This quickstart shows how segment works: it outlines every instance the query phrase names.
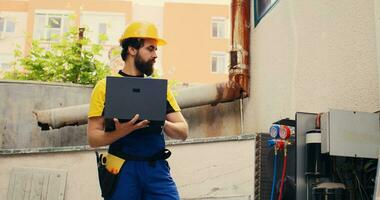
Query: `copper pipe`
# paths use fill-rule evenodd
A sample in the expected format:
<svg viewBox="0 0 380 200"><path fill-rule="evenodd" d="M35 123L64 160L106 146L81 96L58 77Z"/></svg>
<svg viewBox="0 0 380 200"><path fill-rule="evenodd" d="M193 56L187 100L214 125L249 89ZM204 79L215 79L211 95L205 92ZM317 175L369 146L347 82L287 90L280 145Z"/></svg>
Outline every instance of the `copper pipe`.
<svg viewBox="0 0 380 200"><path fill-rule="evenodd" d="M78 44L80 48L82 48L82 44L81 41L83 40L84 36L84 34L85 28L82 28L82 27L77 30L79 30L78 35L78 40L79 38Z"/></svg>
<svg viewBox="0 0 380 200"><path fill-rule="evenodd" d="M249 81L250 77L249 72L249 57L250 35L250 0L232 0L231 7L231 15L232 37L231 41L232 43L232 49L230 53L231 57L230 61L231 61L229 72L229 80L237 83L241 88L244 97L249 96Z"/></svg>

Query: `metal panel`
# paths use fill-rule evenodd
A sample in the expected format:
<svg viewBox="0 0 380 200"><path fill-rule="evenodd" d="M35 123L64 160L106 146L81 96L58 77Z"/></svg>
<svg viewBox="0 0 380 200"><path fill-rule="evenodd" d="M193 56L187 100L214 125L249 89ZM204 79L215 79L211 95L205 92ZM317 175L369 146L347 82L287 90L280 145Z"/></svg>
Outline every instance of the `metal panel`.
<svg viewBox="0 0 380 200"><path fill-rule="evenodd" d="M330 131L329 129L330 139L330 155L337 156L357 157L366 158L373 158L377 160L380 143L380 132L379 113L358 112L354 111L330 110L329 113L329 123Z"/></svg>
<svg viewBox="0 0 380 200"><path fill-rule="evenodd" d="M329 146L329 113L327 112L328 113L323 113L321 116L321 149L321 153L328 153L330 151Z"/></svg>
<svg viewBox="0 0 380 200"><path fill-rule="evenodd" d="M308 190L307 181L305 175L305 156L306 158L305 152L306 132L310 130L315 129L315 122L317 115L310 113L303 113L297 112L296 115L296 164L296 200L307 200L312 195Z"/></svg>
<svg viewBox="0 0 380 200"><path fill-rule="evenodd" d="M31 190L30 200L38 200L42 199L42 194L44 183L44 178L45 178L43 174L34 174L33 179L33 186Z"/></svg>
<svg viewBox="0 0 380 200"><path fill-rule="evenodd" d="M63 200L66 182L67 172L63 170L46 169L36 168L14 168L11 173L11 176L8 188L7 200Z"/></svg>
<svg viewBox="0 0 380 200"><path fill-rule="evenodd" d="M373 199L379 200L380 198L380 163L378 160L377 170L376 178L375 183L374 192ZM379 161L380 159L380 147L379 150L378 159Z"/></svg>

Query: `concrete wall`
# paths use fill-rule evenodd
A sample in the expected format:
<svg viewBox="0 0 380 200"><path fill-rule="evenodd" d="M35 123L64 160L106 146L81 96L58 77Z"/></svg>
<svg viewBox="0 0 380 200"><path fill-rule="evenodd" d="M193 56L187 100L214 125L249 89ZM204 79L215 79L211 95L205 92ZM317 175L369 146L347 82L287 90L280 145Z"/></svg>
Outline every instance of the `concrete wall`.
<svg viewBox="0 0 380 200"><path fill-rule="evenodd" d="M82 126L76 127L72 126L59 129L41 132L40 128L37 125L37 121L32 112L34 110L42 110L89 103L89 97L91 93L92 87L64 84L47 84L31 82L0 81L0 96L2 100L0 104L0 145L1 149L18 149L44 147L74 146L87 144L87 139L85 134L86 126Z"/></svg>
<svg viewBox="0 0 380 200"><path fill-rule="evenodd" d="M2 97L2 102L0 106L0 149L29 149L45 147L54 147L77 146L87 145L86 129L86 125L76 126L69 126L58 129L46 131L41 131L37 124L37 120L31 111L36 110L42 110L70 106L84 104L88 104L92 87L67 84L50 84L34 82L0 81L0 97ZM210 106L203 106L195 108L184 109L182 112L189 124L190 130L189 138L198 138L220 136L231 136L240 134L240 111L238 102L230 102L232 103L220 104L214 107Z"/></svg>
<svg viewBox="0 0 380 200"><path fill-rule="evenodd" d="M380 109L379 96L379 76L377 64L376 41L375 8L375 0L359 1L352 0L344 1L331 1L327 0L317 1L291 0L280 0L264 17L257 26L251 28L251 97L245 100L245 126L249 132L266 132L272 122L285 117L294 118L295 111L312 112L323 112L331 108L372 112Z"/></svg>
<svg viewBox="0 0 380 200"><path fill-rule="evenodd" d="M233 102L225 103L214 106L209 105L191 108L186 109L182 110L183 115L187 120L190 129L189 138L202 138L207 137L228 136L232 136L241 134L240 119L240 106L238 101Z"/></svg>
<svg viewBox="0 0 380 200"><path fill-rule="evenodd" d="M205 197L217 197L221 199L238 200L248 200L253 193L254 145L254 140L246 140L242 141L236 141L196 144L191 144L170 146L169 149L173 152L172 156L169 160L172 175L178 187L180 195L182 199L209 199ZM93 151L82 151L80 152L49 153L1 156L0 175L0 199L6 199L11 171L14 167L41 168L58 169L67 171L67 179L65 193L65 199L72 200L92 199L91 200L101 199L97 176L97 172L95 160L95 155Z"/></svg>

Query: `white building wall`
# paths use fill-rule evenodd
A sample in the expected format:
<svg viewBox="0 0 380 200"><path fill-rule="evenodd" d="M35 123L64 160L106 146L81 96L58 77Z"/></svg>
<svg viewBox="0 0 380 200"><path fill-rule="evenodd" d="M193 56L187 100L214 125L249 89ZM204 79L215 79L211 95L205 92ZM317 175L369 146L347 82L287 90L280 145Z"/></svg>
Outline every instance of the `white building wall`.
<svg viewBox="0 0 380 200"><path fill-rule="evenodd" d="M376 28L376 32L377 56L377 62L378 74L379 80L380 78L380 1L374 0L375 4L375 16ZM379 96L380 96L380 85L380 80L378 82L379 86L378 85L379 92ZM380 102L380 97L379 100ZM379 105L380 103L379 101Z"/></svg>
<svg viewBox="0 0 380 200"><path fill-rule="evenodd" d="M295 111L310 112L323 112L332 108L373 112L380 109L379 96L379 76L377 64L375 12L375 1L369 0L364 2L352 0L344 1L331 1L327 0L317 1L289 0L280 0L251 32L251 97L245 100L245 124L247 132L267 132L271 123L285 117L294 118Z"/></svg>
<svg viewBox="0 0 380 200"><path fill-rule="evenodd" d="M99 59L105 63L110 63L113 59L117 58L120 63L121 59L118 53L115 57L109 50L119 47L119 39L123 33L125 28L126 21L125 20L125 13L104 12L84 11L81 14L80 22L80 26L88 29L85 32L85 37L88 37L93 43L100 44L99 36L101 35L99 30L101 25L106 25L106 35L108 40L102 43L104 48L104 50L99 58ZM117 66L117 69L121 69L122 66ZM122 65L122 63L118 64Z"/></svg>
<svg viewBox="0 0 380 200"><path fill-rule="evenodd" d="M7 63L13 61L14 59L13 51L16 49L16 45L20 45L20 50L22 51L24 50L25 42L25 36L31 36L26 31L27 25L26 27L27 19L27 13L25 12L16 12L0 11L0 17L5 18L5 20L10 20L14 22L15 22L15 32L10 33L6 32L4 32L0 33L0 71L3 70L10 70L8 69L3 69L2 70L1 65L3 62Z"/></svg>
<svg viewBox="0 0 380 200"><path fill-rule="evenodd" d="M93 12L85 11L81 13L80 22L81 27L87 27L90 29L86 31L86 35L90 38L92 42L97 43L99 38L100 33L99 32L99 28L100 24L107 24L107 30L105 34L108 36L108 40L103 44L108 45L119 45L118 41L124 30L125 26L125 13L121 13L99 12Z"/></svg>

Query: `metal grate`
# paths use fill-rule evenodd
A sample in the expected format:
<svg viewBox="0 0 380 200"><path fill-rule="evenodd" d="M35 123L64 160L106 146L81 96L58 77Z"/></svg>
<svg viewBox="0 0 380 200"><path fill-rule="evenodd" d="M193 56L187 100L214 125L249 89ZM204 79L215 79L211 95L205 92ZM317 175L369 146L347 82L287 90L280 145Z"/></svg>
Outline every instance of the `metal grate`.
<svg viewBox="0 0 380 200"><path fill-rule="evenodd" d="M267 143L268 140L271 139L270 135L266 133L259 133L256 137L255 170L255 178L254 199L257 200L270 199L272 185L273 175L273 162L274 152L273 148L269 147ZM288 146L288 161L286 173L286 180L284 186L283 200L295 199L291 196L293 196L295 192L295 186L294 182L295 178L295 155L294 136L290 138L292 142L293 140L293 145ZM283 153L279 151L277 161L277 172L276 185L278 186L280 181L283 161ZM276 188L275 193L276 195L277 190Z"/></svg>
<svg viewBox="0 0 380 200"><path fill-rule="evenodd" d="M7 200L63 200L64 198L65 184L66 186L67 171L61 170L52 169L30 168L14 168L11 173L7 196Z"/></svg>
<svg viewBox="0 0 380 200"><path fill-rule="evenodd" d="M265 162L265 158L269 158L269 153L270 149L268 148L267 147L267 140L271 138L270 137L269 134L265 134L259 133L256 137L256 143L255 148L256 146L255 157L255 193L254 198L255 200L270 199L271 188L272 180L273 177L269 177L272 173L268 171L268 162Z"/></svg>

